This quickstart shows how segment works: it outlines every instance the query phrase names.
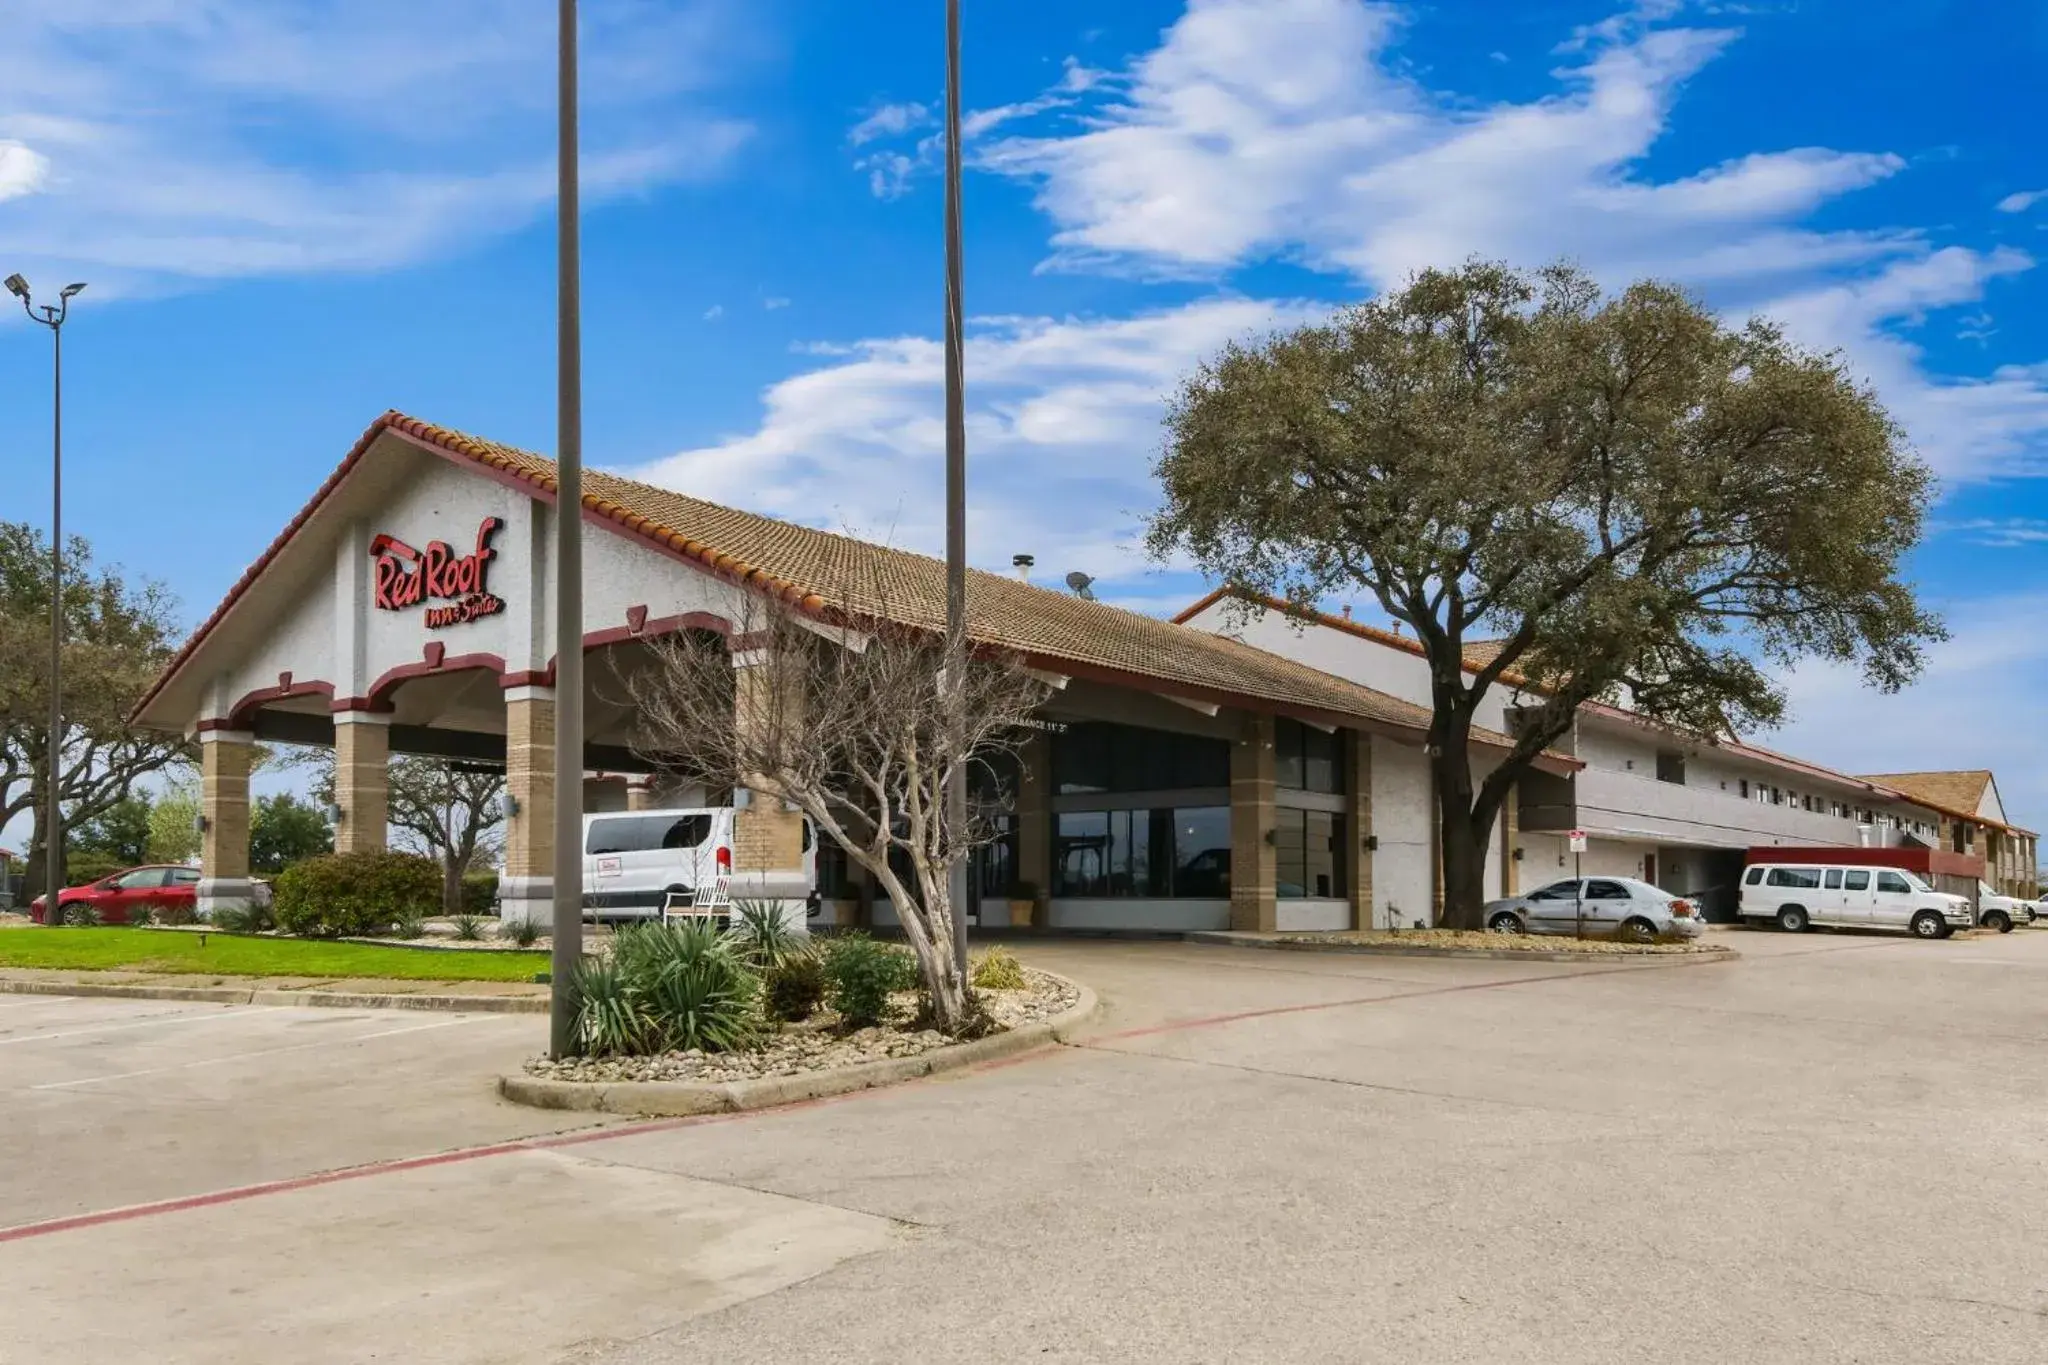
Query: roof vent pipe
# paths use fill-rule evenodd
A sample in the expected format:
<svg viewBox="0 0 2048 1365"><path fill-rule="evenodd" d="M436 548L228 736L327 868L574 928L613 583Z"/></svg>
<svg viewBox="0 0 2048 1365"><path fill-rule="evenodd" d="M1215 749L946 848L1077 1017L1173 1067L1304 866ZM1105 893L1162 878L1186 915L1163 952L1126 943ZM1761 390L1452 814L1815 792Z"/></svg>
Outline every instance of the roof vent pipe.
<svg viewBox="0 0 2048 1365"><path fill-rule="evenodd" d="M1353 614L1353 610L1351 605L1347 603L1341 607L1341 614L1343 619L1348 622L1352 620Z"/></svg>
<svg viewBox="0 0 2048 1365"><path fill-rule="evenodd" d="M1020 581L1030 582L1030 573L1035 564L1035 557L1030 554L1015 554L1012 560L1013 567Z"/></svg>

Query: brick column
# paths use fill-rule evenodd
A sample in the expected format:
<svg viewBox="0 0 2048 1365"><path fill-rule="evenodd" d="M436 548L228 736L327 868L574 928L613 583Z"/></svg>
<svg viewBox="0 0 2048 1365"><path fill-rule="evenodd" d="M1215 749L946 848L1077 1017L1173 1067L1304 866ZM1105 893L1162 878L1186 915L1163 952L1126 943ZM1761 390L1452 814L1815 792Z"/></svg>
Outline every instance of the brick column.
<svg viewBox="0 0 2048 1365"><path fill-rule="evenodd" d="M1029 921L1012 921L1018 926L1045 925L1051 889L1051 744L1046 734L1034 732L1027 740L1019 756L1020 779L1015 804L1018 879L1036 888L1034 904Z"/></svg>
<svg viewBox="0 0 2048 1365"><path fill-rule="evenodd" d="M1345 788L1349 795L1345 824L1345 840L1348 850L1353 930L1373 929L1373 884L1376 853L1368 845L1374 833L1371 786L1372 776L1372 743L1370 735L1362 731L1348 730L1343 732L1346 763Z"/></svg>
<svg viewBox="0 0 2048 1365"><path fill-rule="evenodd" d="M336 802L342 813L336 829L336 853L382 850L387 846L388 806L389 714L361 711L346 711L335 713L335 778Z"/></svg>
<svg viewBox="0 0 2048 1365"><path fill-rule="evenodd" d="M734 898L804 902L813 887L801 876L803 815L788 809L776 790L771 773L744 776L741 785L751 793L746 807L735 811L732 892ZM772 655L763 649L734 651L734 725L742 735L752 726L791 724L789 709L800 704L800 699L787 695L776 697L771 690L781 682Z"/></svg>
<svg viewBox="0 0 2048 1365"><path fill-rule="evenodd" d="M1516 853L1520 838L1519 815L1519 784L1509 788L1501 811L1502 843L1502 865L1501 888L1504 898L1519 895L1519 862Z"/></svg>
<svg viewBox="0 0 2048 1365"><path fill-rule="evenodd" d="M1277 851L1274 844L1276 771L1273 716L1265 714L1247 715L1242 734L1231 750L1231 926L1233 930L1269 932L1277 927Z"/></svg>
<svg viewBox="0 0 2048 1365"><path fill-rule="evenodd" d="M504 840L504 865L500 883L501 918L509 922L528 921L553 926L553 846L556 784L554 778L555 704L552 688L522 685L505 690L507 794L511 802Z"/></svg>
<svg viewBox="0 0 2048 1365"><path fill-rule="evenodd" d="M202 755L201 834L201 879L197 887L197 914L209 919L216 909L246 907L253 893L250 872L250 820L249 779L255 753L254 736L247 732L212 730L199 734Z"/></svg>

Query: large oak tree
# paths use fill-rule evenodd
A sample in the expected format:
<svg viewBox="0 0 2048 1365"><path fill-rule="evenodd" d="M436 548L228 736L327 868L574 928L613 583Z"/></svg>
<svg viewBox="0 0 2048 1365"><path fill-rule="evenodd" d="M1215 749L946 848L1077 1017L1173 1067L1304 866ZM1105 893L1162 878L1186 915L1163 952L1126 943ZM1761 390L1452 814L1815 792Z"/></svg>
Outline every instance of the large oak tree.
<svg viewBox="0 0 2048 1365"><path fill-rule="evenodd" d="M1732 328L1679 288L1641 282L1612 297L1568 265L1530 273L1479 261L1432 272L1329 321L1226 350L1187 380L1168 410L1166 450L1157 468L1166 498L1148 533L1155 556L1188 555L1207 574L1306 605L1332 593L1362 590L1412 631L1428 657L1434 701L1429 746L1438 800L1446 923L1477 927L1489 834L1513 785L1541 751L1568 733L1581 703L1605 699L1709 739L1780 722L1787 701L1770 668L1811 657L1860 665L1871 685L1890 690L1913 678L1941 629L1901 576L1901 559L1918 540L1933 481L1874 392L1855 381L1838 357L1800 349L1766 320ZM1468 740L1483 699L1516 676L1527 701L1509 757L1475 781ZM1466 646L1484 636L1501 644L1469 668Z"/></svg>

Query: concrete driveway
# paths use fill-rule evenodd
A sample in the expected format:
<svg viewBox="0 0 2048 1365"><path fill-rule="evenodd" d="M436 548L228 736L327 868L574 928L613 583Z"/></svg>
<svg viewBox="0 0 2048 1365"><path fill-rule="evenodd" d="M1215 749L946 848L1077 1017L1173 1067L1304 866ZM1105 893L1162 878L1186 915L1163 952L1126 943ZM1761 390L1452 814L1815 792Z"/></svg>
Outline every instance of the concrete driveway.
<svg viewBox="0 0 2048 1365"><path fill-rule="evenodd" d="M1038 944L1025 957L1096 984L1108 1009L1087 1045L963 1076L743 1118L553 1132L568 1119L497 1104L480 1077L538 1045L542 1021L242 1010L210 1023L164 1007L0 999L0 1143L0 1283L0 1360L833 1361L2037 1361L2048 1357L2048 931L1924 944L1896 938L1730 934L1742 961L1701 967L1399 961L1137 943ZM82 1210L108 1211L69 1225L36 1222Z"/></svg>

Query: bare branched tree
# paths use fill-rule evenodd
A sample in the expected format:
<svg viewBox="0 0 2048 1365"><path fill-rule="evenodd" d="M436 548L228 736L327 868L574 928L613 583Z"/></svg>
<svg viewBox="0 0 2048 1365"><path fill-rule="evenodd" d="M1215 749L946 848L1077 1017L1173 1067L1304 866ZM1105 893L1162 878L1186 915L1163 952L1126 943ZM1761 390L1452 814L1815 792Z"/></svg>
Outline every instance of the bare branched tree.
<svg viewBox="0 0 2048 1365"><path fill-rule="evenodd" d="M756 601L730 641L708 632L670 636L656 643L654 666L632 677L646 755L659 763L793 804L886 891L917 961L938 1027L957 1034L975 1027L979 1010L955 962L950 882L952 868L995 837L994 821L977 816L958 829L947 819L945 794L954 776L1020 746L1024 724L1049 693L1013 656L976 649L958 678L948 677L943 634L892 623L887 594L869 584L866 591L832 597L867 604L860 617L823 623L780 601Z"/></svg>

